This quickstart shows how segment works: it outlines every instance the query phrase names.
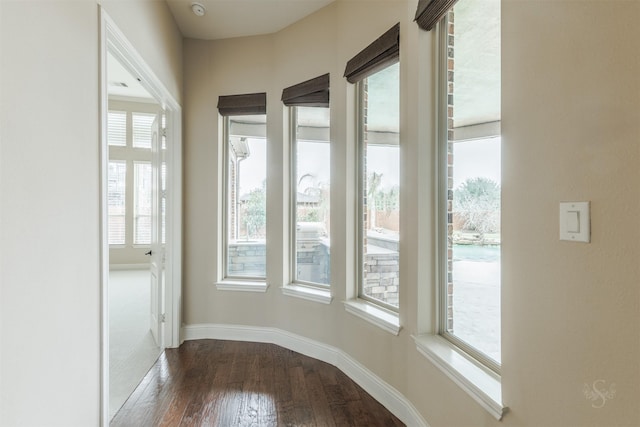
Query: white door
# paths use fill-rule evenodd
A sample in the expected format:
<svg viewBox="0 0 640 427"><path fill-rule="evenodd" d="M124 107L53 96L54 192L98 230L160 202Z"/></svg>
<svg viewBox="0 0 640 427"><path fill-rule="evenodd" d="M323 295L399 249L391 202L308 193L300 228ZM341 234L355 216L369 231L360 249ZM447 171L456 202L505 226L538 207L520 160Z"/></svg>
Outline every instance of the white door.
<svg viewBox="0 0 640 427"><path fill-rule="evenodd" d="M157 345L161 348L165 346L163 342L164 304L165 253L165 234L166 180L166 144L164 136L164 130L162 125L164 113L160 112L152 124L152 220L151 227L150 268L151 277L150 286L150 300L151 304L150 315L150 328Z"/></svg>

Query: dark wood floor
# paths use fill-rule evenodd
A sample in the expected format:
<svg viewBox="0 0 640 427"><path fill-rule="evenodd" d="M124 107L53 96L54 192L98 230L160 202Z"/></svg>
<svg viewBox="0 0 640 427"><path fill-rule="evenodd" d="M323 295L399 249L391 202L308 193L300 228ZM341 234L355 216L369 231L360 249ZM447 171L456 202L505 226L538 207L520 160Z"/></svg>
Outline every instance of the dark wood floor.
<svg viewBox="0 0 640 427"><path fill-rule="evenodd" d="M250 426L401 426L405 425L338 369L328 364L271 344L210 340L186 341L180 348L166 350L111 422L111 426L219 426L223 427Z"/></svg>

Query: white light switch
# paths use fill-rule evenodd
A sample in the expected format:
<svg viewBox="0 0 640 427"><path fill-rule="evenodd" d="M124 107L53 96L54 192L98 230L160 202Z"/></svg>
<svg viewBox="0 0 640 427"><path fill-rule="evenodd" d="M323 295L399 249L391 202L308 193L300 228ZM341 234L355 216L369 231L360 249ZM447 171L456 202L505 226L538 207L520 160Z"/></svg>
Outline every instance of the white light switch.
<svg viewBox="0 0 640 427"><path fill-rule="evenodd" d="M560 202L560 240L580 242L590 242L590 202Z"/></svg>
<svg viewBox="0 0 640 427"><path fill-rule="evenodd" d="M570 233L579 233L580 231L580 215L579 211L571 211L571 210L567 212L566 221L567 219L567 231Z"/></svg>

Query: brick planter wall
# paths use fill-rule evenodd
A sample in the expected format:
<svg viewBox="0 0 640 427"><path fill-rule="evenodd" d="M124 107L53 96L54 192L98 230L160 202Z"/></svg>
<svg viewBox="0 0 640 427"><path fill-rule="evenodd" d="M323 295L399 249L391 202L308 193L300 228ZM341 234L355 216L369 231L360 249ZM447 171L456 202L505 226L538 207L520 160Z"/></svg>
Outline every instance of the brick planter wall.
<svg viewBox="0 0 640 427"><path fill-rule="evenodd" d="M330 251L328 242L320 240L314 239L305 241L298 241L297 246L297 271L298 279L304 281L322 284L330 284Z"/></svg>
<svg viewBox="0 0 640 427"><path fill-rule="evenodd" d="M447 117L447 135L448 139L447 144L447 210L448 214L447 225L447 324L447 330L453 331L453 293L454 289L453 280L453 224L454 220L453 211L453 199L454 185L453 180L454 150L453 146L454 134L454 44L454 11L449 11L447 15L448 20L447 37Z"/></svg>
<svg viewBox="0 0 640 427"><path fill-rule="evenodd" d="M266 274L266 247L265 242L238 242L229 245L229 261L228 274L231 276L249 276L264 277Z"/></svg>
<svg viewBox="0 0 640 427"><path fill-rule="evenodd" d="M366 263L367 269L364 290L365 295L378 299L386 303L397 306L398 305L399 273L399 252L384 254L367 254L366 259Z"/></svg>

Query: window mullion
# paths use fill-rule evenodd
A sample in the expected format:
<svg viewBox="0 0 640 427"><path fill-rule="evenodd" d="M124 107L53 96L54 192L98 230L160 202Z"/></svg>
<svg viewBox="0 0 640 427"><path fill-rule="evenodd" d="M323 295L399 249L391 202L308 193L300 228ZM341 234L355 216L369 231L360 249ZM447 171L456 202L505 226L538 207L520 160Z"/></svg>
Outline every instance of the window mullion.
<svg viewBox="0 0 640 427"><path fill-rule="evenodd" d="M297 147L298 139L297 130L298 126L297 121L297 107L288 107L289 113L289 132L291 145L290 156L290 190L291 194L290 201L290 237L290 273L292 282L298 282L297 265L297 193L298 189L297 174Z"/></svg>

